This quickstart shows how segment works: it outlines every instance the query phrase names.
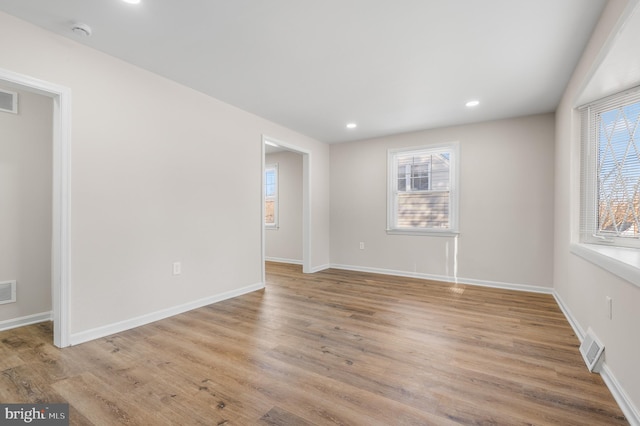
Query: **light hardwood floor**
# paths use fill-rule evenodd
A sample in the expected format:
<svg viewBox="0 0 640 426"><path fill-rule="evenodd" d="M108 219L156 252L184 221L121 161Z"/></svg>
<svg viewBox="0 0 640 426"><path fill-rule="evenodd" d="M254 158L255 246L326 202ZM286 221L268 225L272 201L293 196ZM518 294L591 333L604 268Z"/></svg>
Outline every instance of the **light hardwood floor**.
<svg viewBox="0 0 640 426"><path fill-rule="evenodd" d="M268 264L266 289L105 338L61 350L53 347L51 325L46 323L0 333L0 402L69 402L71 425L134 425L454 425L458 424L541 425L605 425L628 424L599 375L589 373L578 351L579 342L552 296L362 273L331 270L305 276L298 265Z"/></svg>

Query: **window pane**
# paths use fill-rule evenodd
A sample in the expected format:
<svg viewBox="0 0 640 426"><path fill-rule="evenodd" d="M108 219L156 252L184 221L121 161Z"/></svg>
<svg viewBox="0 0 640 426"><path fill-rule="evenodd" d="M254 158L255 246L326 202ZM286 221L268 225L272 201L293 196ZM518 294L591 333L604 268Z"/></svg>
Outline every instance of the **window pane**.
<svg viewBox="0 0 640 426"><path fill-rule="evenodd" d="M397 189L399 191L406 191L406 184L407 180L403 177L404 178L398 178Z"/></svg>
<svg viewBox="0 0 640 426"><path fill-rule="evenodd" d="M399 194L397 200L397 224L398 228L449 228L449 192L433 192L431 193L425 193L413 194L409 193Z"/></svg>
<svg viewBox="0 0 640 426"><path fill-rule="evenodd" d="M415 191L425 190L429 190L429 173L431 158L428 158L418 163L414 163L411 167L411 174L412 184L411 189Z"/></svg>
<svg viewBox="0 0 640 426"><path fill-rule="evenodd" d="M265 165L265 177L264 181L265 187L264 189L265 193L265 225L275 228L278 226L278 184L277 186L278 178L278 169L277 165Z"/></svg>
<svg viewBox="0 0 640 426"><path fill-rule="evenodd" d="M432 156L431 173L431 190L450 190L450 168L449 153L444 154L437 154Z"/></svg>
<svg viewBox="0 0 640 426"><path fill-rule="evenodd" d="M275 170L267 170L265 173L265 195L268 196L273 196L275 195L276 185L276 181Z"/></svg>
<svg viewBox="0 0 640 426"><path fill-rule="evenodd" d="M398 191L407 191L407 183L409 178L408 173L410 173L410 169L411 165L401 160L398 163L397 168L398 172L397 173L397 187L396 185Z"/></svg>
<svg viewBox="0 0 640 426"><path fill-rule="evenodd" d="M430 190L431 169L432 155L428 154L420 155L397 156L397 187L398 191L423 191Z"/></svg>
<svg viewBox="0 0 640 426"><path fill-rule="evenodd" d="M275 194L275 185L271 184L267 184L265 190L265 195L268 196L274 196Z"/></svg>
<svg viewBox="0 0 640 426"><path fill-rule="evenodd" d="M640 102L601 112L597 118L598 122L597 142L598 146L598 167L597 171L598 187L598 233L623 237L638 237L640 232L640 195L640 151L637 139L639 134L638 125L640 118Z"/></svg>
<svg viewBox="0 0 640 426"><path fill-rule="evenodd" d="M275 224L275 204L274 200L267 200L265 203L265 224Z"/></svg>

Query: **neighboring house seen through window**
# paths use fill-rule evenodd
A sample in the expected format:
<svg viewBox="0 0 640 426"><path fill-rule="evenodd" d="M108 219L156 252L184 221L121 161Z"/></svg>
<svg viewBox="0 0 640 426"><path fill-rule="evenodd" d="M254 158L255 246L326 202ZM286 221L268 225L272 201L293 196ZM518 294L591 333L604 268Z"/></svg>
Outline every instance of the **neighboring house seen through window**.
<svg viewBox="0 0 640 426"><path fill-rule="evenodd" d="M456 167L458 159L458 144L449 144L430 147L389 150L388 158L388 233L445 233L457 232L457 206Z"/></svg>
<svg viewBox="0 0 640 426"><path fill-rule="evenodd" d="M582 108L582 134L583 144L581 241L591 243L613 245L625 247L640 247L640 95L640 91L634 90L603 99Z"/></svg>
<svg viewBox="0 0 640 426"><path fill-rule="evenodd" d="M278 168L277 164L265 166L265 180L264 178L265 186L264 190L265 206L265 226L268 228L278 228Z"/></svg>

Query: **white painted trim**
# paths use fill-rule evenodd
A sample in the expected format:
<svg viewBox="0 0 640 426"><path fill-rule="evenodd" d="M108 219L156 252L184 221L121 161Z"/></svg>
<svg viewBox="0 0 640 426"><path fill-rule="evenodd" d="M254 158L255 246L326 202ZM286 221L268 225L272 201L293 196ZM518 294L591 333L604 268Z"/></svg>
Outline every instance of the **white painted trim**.
<svg viewBox="0 0 640 426"><path fill-rule="evenodd" d="M53 98L53 157L52 250L52 317L54 324L54 330L53 343L59 347L67 347L69 343L70 257L70 213L71 193L70 186L71 154L71 89L0 68L0 81L14 87L48 97Z"/></svg>
<svg viewBox="0 0 640 426"><path fill-rule="evenodd" d="M301 260L290 259L273 257L265 257L265 261L280 263L292 264L299 265L303 265L303 261Z"/></svg>
<svg viewBox="0 0 640 426"><path fill-rule="evenodd" d="M628 248L590 244L571 244L570 248L570 252L577 256L639 287L640 287L640 249L634 248Z"/></svg>
<svg viewBox="0 0 640 426"><path fill-rule="evenodd" d="M302 185L303 189L302 200L303 198L302 216L303 234L302 238L303 252L303 273L309 273L313 272L312 263L312 238L311 234L312 214L311 204L312 196L312 170L311 153L308 151L304 151L303 156L303 180Z"/></svg>
<svg viewBox="0 0 640 426"><path fill-rule="evenodd" d="M484 280L429 274L386 269L365 267L349 265L331 264L331 268L354 271L405 277L424 279L443 282L479 286L531 292L549 294L553 294L553 289L550 287L535 286L523 284L508 283Z"/></svg>
<svg viewBox="0 0 640 426"><path fill-rule="evenodd" d="M612 395L620 407L627 420L631 426L640 426L640 411L635 407L630 399L607 365L603 363L600 373L605 383L609 389Z"/></svg>
<svg viewBox="0 0 640 426"><path fill-rule="evenodd" d="M9 320L0 321L0 331L10 330L11 329L52 320L52 311L36 314L30 315L18 318L9 319Z"/></svg>
<svg viewBox="0 0 640 426"><path fill-rule="evenodd" d="M411 236L409 235L420 236L445 237L453 238L457 238L460 233L455 231L443 230L434 230L422 229L417 228L415 229L386 229L386 233L390 235L404 235Z"/></svg>
<svg viewBox="0 0 640 426"><path fill-rule="evenodd" d="M312 268L309 272L310 273L314 273L319 272L324 270L329 269L333 266L329 264L323 264L325 265L320 265Z"/></svg>
<svg viewBox="0 0 640 426"><path fill-rule="evenodd" d="M265 217L266 213L265 202L265 183L266 161L266 152L265 145L267 140L264 135L262 135L261 142L261 171L260 186L261 184L260 193L260 219L261 228L260 226L261 236L261 280L264 284L266 281L266 269L265 265L266 247L266 232Z"/></svg>
<svg viewBox="0 0 640 426"><path fill-rule="evenodd" d="M557 292L554 289L553 295L559 307L568 321L574 332L581 342L584 339L585 333L584 331L571 312L568 307L564 302Z"/></svg>
<svg viewBox="0 0 640 426"><path fill-rule="evenodd" d="M265 288L264 283L258 283L238 289L179 305L133 318L115 323L72 334L70 339L71 345L76 345L131 329L173 316L205 306L236 297Z"/></svg>

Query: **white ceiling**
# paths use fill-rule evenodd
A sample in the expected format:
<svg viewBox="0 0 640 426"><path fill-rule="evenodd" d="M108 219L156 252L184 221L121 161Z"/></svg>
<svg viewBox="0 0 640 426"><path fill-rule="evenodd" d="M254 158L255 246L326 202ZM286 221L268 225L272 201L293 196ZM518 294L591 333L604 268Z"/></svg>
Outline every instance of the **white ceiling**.
<svg viewBox="0 0 640 426"><path fill-rule="evenodd" d="M430 128L554 111L567 82L605 4L606 0L202 0L144 0L136 6L116 0L0 0L0 10L169 78L228 103L325 142L333 143ZM91 38L80 38L71 31L72 22L85 22L94 30ZM471 110L463 105L470 99L480 99L481 105ZM352 121L359 125L351 131L344 126Z"/></svg>
<svg viewBox="0 0 640 426"><path fill-rule="evenodd" d="M607 53L587 83L577 101L577 105L585 104L599 99L637 86L640 81L640 55L637 54L640 43L640 6L636 6L634 10L626 20L622 27L611 40Z"/></svg>

